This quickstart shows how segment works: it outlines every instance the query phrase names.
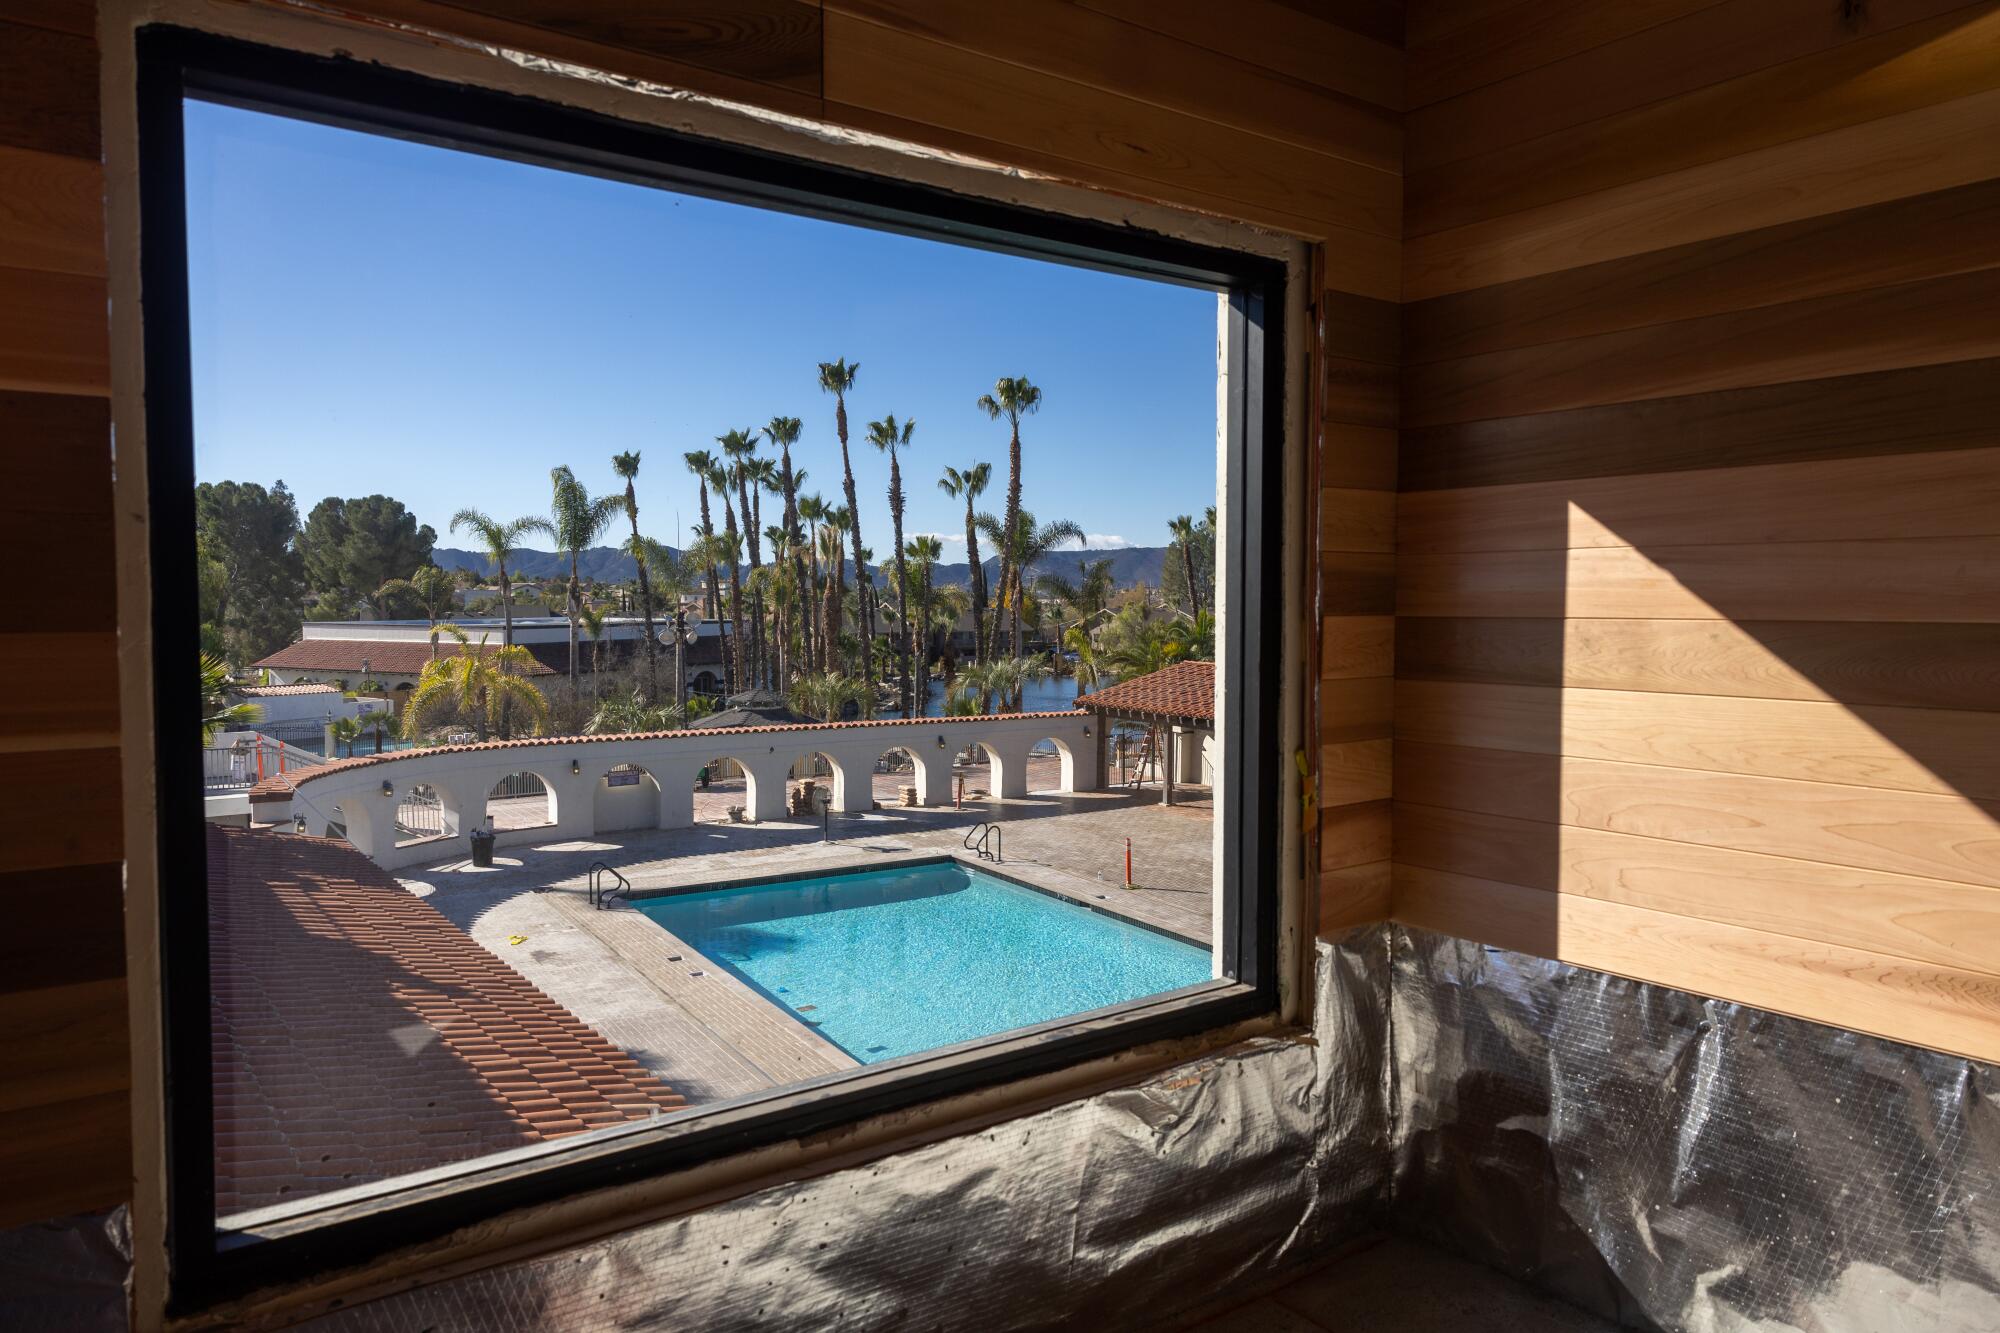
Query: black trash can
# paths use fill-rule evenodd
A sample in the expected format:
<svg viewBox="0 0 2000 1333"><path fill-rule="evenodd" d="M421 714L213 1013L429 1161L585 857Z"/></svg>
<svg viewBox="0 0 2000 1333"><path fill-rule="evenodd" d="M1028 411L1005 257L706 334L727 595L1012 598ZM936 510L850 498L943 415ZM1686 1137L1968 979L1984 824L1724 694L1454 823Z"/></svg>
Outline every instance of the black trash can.
<svg viewBox="0 0 2000 1333"><path fill-rule="evenodd" d="M475 867L492 867L496 835L491 831L483 828L474 830L469 834L471 849L472 862Z"/></svg>

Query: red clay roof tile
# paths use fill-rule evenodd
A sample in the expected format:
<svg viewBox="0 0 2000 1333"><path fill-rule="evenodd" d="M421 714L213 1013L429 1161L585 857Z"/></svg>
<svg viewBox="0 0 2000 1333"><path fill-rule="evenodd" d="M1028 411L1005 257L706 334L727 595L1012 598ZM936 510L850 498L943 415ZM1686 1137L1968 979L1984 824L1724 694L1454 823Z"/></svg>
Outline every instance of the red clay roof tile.
<svg viewBox="0 0 2000 1333"><path fill-rule="evenodd" d="M1128 715L1147 720L1214 725L1214 664L1208 661L1186 661L1118 683L1077 698L1078 708Z"/></svg>
<svg viewBox="0 0 2000 1333"><path fill-rule="evenodd" d="M218 1211L225 1215L416 1171L685 1106L686 1100L343 842L213 826L208 827L213 1073ZM476 1053L503 1039L519 1051L497 1078Z"/></svg>

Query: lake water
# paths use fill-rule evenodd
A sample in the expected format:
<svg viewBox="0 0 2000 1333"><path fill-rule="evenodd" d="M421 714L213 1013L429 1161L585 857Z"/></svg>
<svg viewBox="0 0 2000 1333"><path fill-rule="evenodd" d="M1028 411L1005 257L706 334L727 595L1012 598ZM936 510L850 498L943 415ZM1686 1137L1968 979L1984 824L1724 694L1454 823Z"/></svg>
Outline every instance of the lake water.
<svg viewBox="0 0 2000 1333"><path fill-rule="evenodd" d="M1055 712L1071 710L1079 692L1076 677L1064 676L1029 682L1024 688L1022 712ZM943 682L933 681L930 687L925 715L934 717L943 716L947 689ZM892 716L897 715L891 712L881 715Z"/></svg>

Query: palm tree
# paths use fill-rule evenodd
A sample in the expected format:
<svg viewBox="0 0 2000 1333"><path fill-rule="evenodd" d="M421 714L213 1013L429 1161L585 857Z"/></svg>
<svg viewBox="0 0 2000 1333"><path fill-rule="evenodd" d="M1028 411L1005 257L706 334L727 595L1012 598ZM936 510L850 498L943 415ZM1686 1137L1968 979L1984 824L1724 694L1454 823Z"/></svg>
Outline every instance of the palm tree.
<svg viewBox="0 0 2000 1333"><path fill-rule="evenodd" d="M836 506L827 512L824 523L825 530L831 534L833 549L828 595L827 639L829 659L825 669L834 670L839 666L840 642L844 631L845 579L845 561L844 546L852 534L852 512L847 506ZM865 633L859 650L865 655L868 650Z"/></svg>
<svg viewBox="0 0 2000 1333"><path fill-rule="evenodd" d="M962 687L977 692L984 697L986 713L994 712L993 700L998 697L1004 710L1019 712L1026 682L1049 677L1051 670L1047 660L1037 657L1018 656L995 658L961 674Z"/></svg>
<svg viewBox="0 0 2000 1333"><path fill-rule="evenodd" d="M1103 612L1115 590L1112 558L1101 559L1079 564L1077 580L1073 582L1053 572L1041 574L1036 581L1036 591L1062 602L1075 614L1075 625L1084 626Z"/></svg>
<svg viewBox="0 0 2000 1333"><path fill-rule="evenodd" d="M684 456L684 464L698 479L700 499L701 533L702 537L712 539L714 535L709 499L709 482L719 469L714 455L705 450L687 452ZM708 567L708 592L707 619L718 619L720 614L720 592L715 568L712 562Z"/></svg>
<svg viewBox="0 0 2000 1333"><path fill-rule="evenodd" d="M209 747L218 731L238 729L261 719L262 709L250 703L228 704L227 695L230 682L226 664L219 656L209 653L201 653L199 669L201 692L201 740L204 748Z"/></svg>
<svg viewBox="0 0 2000 1333"><path fill-rule="evenodd" d="M905 552L899 554L899 580L902 574L902 556L906 554L915 567L919 606L917 622L909 628L909 638L914 648L915 666L914 697L919 704L914 712L906 704L905 717L919 717L928 698L928 650L931 625L932 581L934 567L942 555L942 544L936 536L920 535L911 539Z"/></svg>
<svg viewBox="0 0 2000 1333"><path fill-rule="evenodd" d="M1096 646L1087 627L1077 624L1064 632L1063 646L1075 655L1074 675L1079 691L1095 688L1103 673L1097 661Z"/></svg>
<svg viewBox="0 0 2000 1333"><path fill-rule="evenodd" d="M569 675L572 693L580 693L579 638L582 586L579 574L580 553L599 539L623 503L621 496L591 497L566 464L551 470L552 498L550 519L534 519L535 529L548 535L569 558L569 572L565 592L565 606L568 623Z"/></svg>
<svg viewBox="0 0 2000 1333"><path fill-rule="evenodd" d="M413 740L423 732L426 717L438 714L462 716L472 723L477 740L488 739L488 723L497 705L518 706L532 718L536 735L545 731L549 706L539 690L514 671L518 668L524 673L535 661L523 646L505 646L489 650L485 634L475 647L462 628L448 623L441 628L458 642L459 650L454 655L426 665L403 711L404 736Z"/></svg>
<svg viewBox="0 0 2000 1333"><path fill-rule="evenodd" d="M330 754L327 758L337 758L340 745L345 744L348 758L354 755L354 744L364 730L361 720L354 717L340 717L332 720L327 727L333 744L334 754Z"/></svg>
<svg viewBox="0 0 2000 1333"><path fill-rule="evenodd" d="M726 553L730 582L729 615L732 639L733 682L726 693L748 688L746 649L743 636L741 561L743 550L742 537L737 524L735 506L730 491L738 478L733 460L727 467L718 466L709 483L721 494L725 515L725 528L722 551ZM728 453L730 439L736 432L718 438Z"/></svg>
<svg viewBox="0 0 2000 1333"><path fill-rule="evenodd" d="M797 711L825 722L840 721L850 703L865 709L873 695L873 687L861 680L831 671L803 675L794 682L788 694L788 703Z"/></svg>
<svg viewBox="0 0 2000 1333"><path fill-rule="evenodd" d="M775 460L758 457L745 457L739 465L742 477L748 484L748 510L745 527L751 541L752 571L753 577L761 567L761 555L765 529L761 519L761 501L766 490L776 492L778 479ZM763 600L764 584L760 581L753 584L753 602L757 627L754 641L758 652L759 676L767 684L775 684L778 634L766 632Z"/></svg>
<svg viewBox="0 0 2000 1333"><path fill-rule="evenodd" d="M899 424L893 414L869 424L868 442L879 450L887 452L890 460L890 475L887 495L891 511L894 545L895 573L898 601L897 614L903 630L899 690L901 710L906 718L916 716L912 711L911 645L907 599L907 578L905 545L903 535L904 495L900 478L898 450L909 447L914 429L914 420L907 420Z"/></svg>
<svg viewBox="0 0 2000 1333"><path fill-rule="evenodd" d="M975 644L975 661L984 661L989 653L985 622L987 594L984 572L979 552L974 504L990 481L991 465L986 462L977 462L963 471L950 467L945 468L939 487L954 498L964 496L966 506L966 532Z"/></svg>
<svg viewBox="0 0 2000 1333"><path fill-rule="evenodd" d="M781 525L791 544L794 580L802 587L805 583L805 564L799 524L798 491L803 476L794 472L790 452L791 446L799 441L803 425L799 418L774 416L763 429L764 436L780 450L778 469L778 483L784 502ZM786 653L787 668L796 672L798 662L797 645L788 646ZM800 623L802 628L807 622L802 618Z"/></svg>
<svg viewBox="0 0 2000 1333"><path fill-rule="evenodd" d="M743 650L748 670L741 676L745 688L755 688L762 682L763 672L762 613L758 601L761 586L753 577L762 566L761 541L753 509L755 460L752 456L757 445L758 432L752 428L732 431L717 439L729 462L728 475L735 488L744 550L748 552L751 576L749 609L747 619L748 637Z"/></svg>
<svg viewBox="0 0 2000 1333"><path fill-rule="evenodd" d="M630 549L635 561L640 600L645 628L648 689L647 698L657 698L657 652L648 564L639 529L635 485L640 463L640 452L635 451L613 455L612 462L614 472L625 481L624 503L630 523L632 535Z"/></svg>
<svg viewBox="0 0 2000 1333"><path fill-rule="evenodd" d="M669 702L653 702L631 691L622 691L604 697L583 727L584 734L629 734L676 730L685 726L685 709L679 705Z"/></svg>
<svg viewBox="0 0 2000 1333"><path fill-rule="evenodd" d="M700 570L714 562L709 550L709 538L698 536L677 558L672 550L651 538L639 538L640 545L652 585L664 603L678 611L683 595L700 589ZM685 643L677 637L675 643L675 681L672 700L676 706L685 709L686 699Z"/></svg>
<svg viewBox="0 0 2000 1333"><path fill-rule="evenodd" d="M1001 377L996 381L993 393L980 396L976 405L992 419L1007 418L1010 430L1009 455L1009 480L1001 531L1012 533L1017 531L1020 513L1022 460L1019 430L1020 417L1038 412L1042 399L1042 391L1024 377ZM1010 552L1002 550L999 585L1003 597L1009 584ZM1017 606L1014 621L1012 652L1018 657L1022 650L1021 625ZM996 604L994 627L997 633L999 609ZM1013 581L1017 586L1020 580L1017 574Z"/></svg>
<svg viewBox="0 0 2000 1333"><path fill-rule="evenodd" d="M810 627L817 625L820 613L821 563L821 526L825 519L827 507L822 497L815 494L800 497L797 502L797 515L809 525L804 545L806 554L810 561L810 573L803 622ZM806 656L809 667L815 663L823 667L824 635L809 627L807 634Z"/></svg>
<svg viewBox="0 0 2000 1333"><path fill-rule="evenodd" d="M1056 520L1037 526L1033 513L1017 509L1015 526L1010 541L999 521L989 514L978 516L979 527L1002 551L1002 583L998 590L1000 607L1011 606L1013 618L1013 641L1018 650L1022 636L1025 573L1060 545L1067 542L1083 542L1084 532L1078 525L1067 520Z"/></svg>
<svg viewBox="0 0 2000 1333"><path fill-rule="evenodd" d="M1179 549L1182 561L1190 614L1199 614L1201 609L1195 573L1194 548L1196 537L1196 524L1190 516L1182 515L1169 520L1168 524L1170 533Z"/></svg>
<svg viewBox="0 0 2000 1333"><path fill-rule="evenodd" d="M393 579L382 583L379 594L384 601L393 596L406 593L415 598L430 621L434 623L443 619L445 610L451 605L456 588L455 577L433 564L426 564L404 579ZM434 662L438 656L438 636L434 629L430 636L431 658Z"/></svg>
<svg viewBox="0 0 2000 1333"><path fill-rule="evenodd" d="M459 511L451 518L450 529L455 533L463 526L477 538L488 559L495 566L503 617L502 646L513 647L512 624L513 591L508 570L508 560L524 536L533 531L543 530L542 519L523 517L502 523L475 509L467 508Z"/></svg>
<svg viewBox="0 0 2000 1333"><path fill-rule="evenodd" d="M855 576L858 588L866 588L870 580L858 554L862 543L858 525L858 498L851 465L845 394L853 388L858 372L858 363L850 365L842 358L833 363L819 363L819 383L823 392L833 393L836 398L836 433L840 445L847 510L853 525L853 546L856 552ZM873 682L872 661L872 626L866 593L861 597L861 666L863 679Z"/></svg>

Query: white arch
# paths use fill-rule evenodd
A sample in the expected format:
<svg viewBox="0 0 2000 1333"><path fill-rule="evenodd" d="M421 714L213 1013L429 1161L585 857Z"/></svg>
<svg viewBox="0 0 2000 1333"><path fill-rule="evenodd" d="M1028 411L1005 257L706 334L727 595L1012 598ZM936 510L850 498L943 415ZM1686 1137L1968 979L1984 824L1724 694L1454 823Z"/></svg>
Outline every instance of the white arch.
<svg viewBox="0 0 2000 1333"><path fill-rule="evenodd" d="M801 762L811 759L825 759L830 771L828 777L831 793L832 810L847 811L857 808L851 801L860 794L854 790L855 785L852 781L851 764L840 755L827 748L811 747L795 752L787 769L788 774L796 769ZM868 779L868 801L858 808L865 809L872 805L872 779ZM817 782L823 780L815 775L809 779ZM868 765L872 770L872 759Z"/></svg>
<svg viewBox="0 0 2000 1333"><path fill-rule="evenodd" d="M598 773L592 785L592 830L595 834L661 827L663 815L663 787L649 767L634 760L625 760ZM615 787L611 785L613 771L621 766L636 770L637 781Z"/></svg>
<svg viewBox="0 0 2000 1333"><path fill-rule="evenodd" d="M1056 748L1060 761L1058 785L1055 791L1069 793L1077 790L1076 782L1077 770L1075 756L1069 744L1058 736L1045 736L1031 742L1028 753L1031 757L1034 749L1046 742L1052 743ZM1027 783L1027 775L1024 767L1021 784L1025 790Z"/></svg>
<svg viewBox="0 0 2000 1333"><path fill-rule="evenodd" d="M486 783L480 799L480 825L491 828L491 813L490 806L495 788L510 777L525 774L539 779L545 789L546 811L546 824L531 825L526 828L552 827L560 824L561 810L558 780L549 774L530 767L510 768L494 776ZM523 832L528 830L522 829L512 831Z"/></svg>

